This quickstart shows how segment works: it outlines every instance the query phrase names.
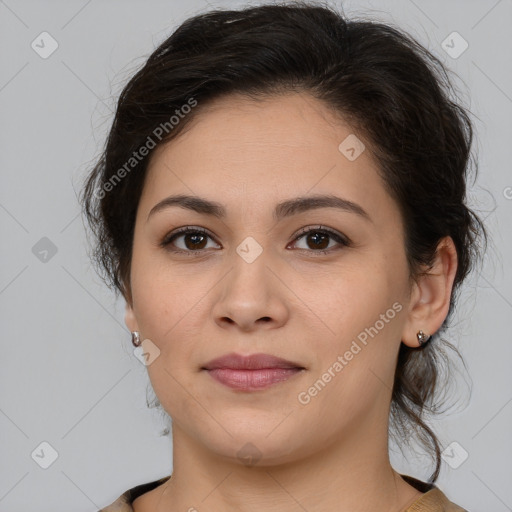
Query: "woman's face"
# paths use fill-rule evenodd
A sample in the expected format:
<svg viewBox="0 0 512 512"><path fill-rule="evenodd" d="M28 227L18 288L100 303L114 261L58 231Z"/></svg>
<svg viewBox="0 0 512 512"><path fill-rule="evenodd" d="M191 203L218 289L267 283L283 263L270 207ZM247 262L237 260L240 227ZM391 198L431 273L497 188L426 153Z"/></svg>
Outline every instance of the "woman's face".
<svg viewBox="0 0 512 512"><path fill-rule="evenodd" d="M267 464L277 464L310 454L342 441L371 439L378 432L387 439L387 420L397 353L407 325L411 285L406 261L403 226L398 206L385 189L370 151L360 146L352 130L309 94L292 94L258 102L234 96L220 100L199 114L184 134L154 151L136 217L131 274L132 307L127 306L126 324L152 342L146 346L154 359L147 367L154 392L173 421L173 426L210 451L234 460L250 446ZM263 353L289 360L304 368L283 381L255 390L235 389L218 381L203 367L214 358L233 352L243 355ZM150 212L158 203L173 195L185 195L216 203L225 213L220 216L175 204ZM308 203L294 208L293 200L315 196L338 198L339 207ZM164 247L161 243L175 231L186 226L205 233L179 234Z"/></svg>

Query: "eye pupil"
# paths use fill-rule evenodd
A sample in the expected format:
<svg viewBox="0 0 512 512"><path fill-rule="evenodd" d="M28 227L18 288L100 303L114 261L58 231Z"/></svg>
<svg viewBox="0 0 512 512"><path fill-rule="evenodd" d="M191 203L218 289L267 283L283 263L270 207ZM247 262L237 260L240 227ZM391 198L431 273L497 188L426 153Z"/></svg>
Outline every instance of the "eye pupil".
<svg viewBox="0 0 512 512"><path fill-rule="evenodd" d="M317 245L313 248L320 249L325 249L329 244L329 235L317 232L312 233L307 236L308 244L311 239L314 239L314 244L316 244ZM320 242L321 246L318 245L318 240L319 238L324 240L320 240ZM328 242L326 243L321 243L323 242Z"/></svg>
<svg viewBox="0 0 512 512"><path fill-rule="evenodd" d="M206 236L202 234L198 234L194 233L190 234L191 233L184 235L184 240L185 244L188 249L202 249L204 245L200 247L199 248L198 243L201 243L201 238L203 242L206 240ZM192 239L193 240L192 245L191 247L187 242Z"/></svg>

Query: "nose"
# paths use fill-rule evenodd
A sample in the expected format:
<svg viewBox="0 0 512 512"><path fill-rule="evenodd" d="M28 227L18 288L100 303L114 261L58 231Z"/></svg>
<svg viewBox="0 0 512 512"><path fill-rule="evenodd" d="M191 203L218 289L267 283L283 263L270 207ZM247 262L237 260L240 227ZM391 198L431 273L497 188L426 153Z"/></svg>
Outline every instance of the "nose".
<svg viewBox="0 0 512 512"><path fill-rule="evenodd" d="M289 308L286 297L290 292L283 284L278 275L279 271L276 264L269 262L264 250L251 264L235 253L231 270L220 285L213 310L214 320L221 328L248 332L259 329L269 330L278 328L285 324L289 315Z"/></svg>

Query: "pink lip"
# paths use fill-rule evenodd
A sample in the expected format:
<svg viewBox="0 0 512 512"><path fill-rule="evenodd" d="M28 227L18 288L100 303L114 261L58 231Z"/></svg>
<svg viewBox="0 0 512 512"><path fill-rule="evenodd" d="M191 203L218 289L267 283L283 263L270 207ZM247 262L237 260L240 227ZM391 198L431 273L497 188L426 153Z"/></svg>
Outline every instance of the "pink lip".
<svg viewBox="0 0 512 512"><path fill-rule="evenodd" d="M293 362L267 354L259 353L246 356L240 355L236 353L230 353L215 359L203 366L203 369L212 370L212 369L225 368L241 370L254 370L274 368L303 368L300 364Z"/></svg>
<svg viewBox="0 0 512 512"><path fill-rule="evenodd" d="M214 379L223 384L234 389L247 391L263 389L267 388L279 382L284 381L303 370L299 368L272 368L256 370L246 370L222 369L218 368L207 371Z"/></svg>
<svg viewBox="0 0 512 512"><path fill-rule="evenodd" d="M267 388L275 384L286 380L305 369L300 364L282 359L268 354L254 354L247 356L243 356L235 353L231 353L211 361L205 365L202 369L207 370L210 376L219 382L234 389L243 390L247 391Z"/></svg>

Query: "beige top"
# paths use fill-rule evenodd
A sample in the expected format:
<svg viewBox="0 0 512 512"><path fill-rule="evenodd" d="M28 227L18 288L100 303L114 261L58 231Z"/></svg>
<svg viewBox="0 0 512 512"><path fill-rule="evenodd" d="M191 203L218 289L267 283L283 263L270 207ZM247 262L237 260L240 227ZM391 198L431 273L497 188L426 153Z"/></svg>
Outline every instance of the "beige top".
<svg viewBox="0 0 512 512"><path fill-rule="evenodd" d="M424 493L407 508L405 512L469 512L449 501L443 492L434 485L425 483L406 475L401 475L404 480L418 490ZM168 480L169 476L156 481L140 485L126 491L114 502L108 506L98 512L133 512L132 504L135 499L143 494L152 490Z"/></svg>

